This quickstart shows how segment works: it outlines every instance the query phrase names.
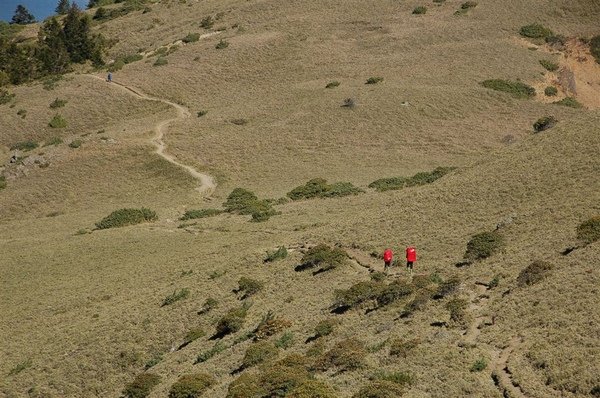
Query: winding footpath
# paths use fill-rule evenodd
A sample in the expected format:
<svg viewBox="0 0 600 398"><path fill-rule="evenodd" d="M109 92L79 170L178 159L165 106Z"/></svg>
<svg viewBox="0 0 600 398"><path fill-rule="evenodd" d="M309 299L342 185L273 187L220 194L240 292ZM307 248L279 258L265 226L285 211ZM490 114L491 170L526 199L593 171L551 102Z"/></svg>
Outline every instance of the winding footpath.
<svg viewBox="0 0 600 398"><path fill-rule="evenodd" d="M214 192L216 185L212 176L198 171L191 166L177 161L175 157L165 152L167 146L163 140L167 127L173 122L191 117L188 109L183 106L165 99L150 96L134 88L118 82L106 83L125 91L130 94L140 99L164 103L174 108L177 112L177 117L167 119L159 122L153 127L155 133L149 142L156 148L155 153L162 157L162 158L175 165L186 170L191 176L200 182L200 185L196 188L198 192L205 196L209 196ZM100 80L105 81L105 79L95 75L87 74L85 75Z"/></svg>

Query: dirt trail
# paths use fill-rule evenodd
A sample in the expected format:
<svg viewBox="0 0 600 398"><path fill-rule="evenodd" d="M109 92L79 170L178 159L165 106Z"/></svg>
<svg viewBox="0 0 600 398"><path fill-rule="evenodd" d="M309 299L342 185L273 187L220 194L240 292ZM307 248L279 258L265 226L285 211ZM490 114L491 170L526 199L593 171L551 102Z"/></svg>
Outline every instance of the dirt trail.
<svg viewBox="0 0 600 398"><path fill-rule="evenodd" d="M472 315L473 319L464 335L462 340L463 344L471 345L475 343L487 318L482 312L485 307L486 303L489 298L485 293L487 290L485 286L481 285L477 285L477 289L471 292L470 297L470 303L467 312Z"/></svg>
<svg viewBox="0 0 600 398"><path fill-rule="evenodd" d="M512 353L519 345L522 341L520 337L513 337L509 343L509 345L501 351L497 357L493 360L492 365L493 372L492 377L496 385L505 398L525 398L526 397L519 385L514 382L509 367L508 362Z"/></svg>
<svg viewBox="0 0 600 398"><path fill-rule="evenodd" d="M119 88L141 99L152 101L161 102L173 107L177 112L176 118L171 118L161 121L154 126L155 135L151 138L151 142L156 148L155 153L171 163L186 170L189 174L200 182L200 186L196 188L200 193L206 196L210 196L216 187L214 180L210 175L199 172L191 166L182 163L176 160L174 156L169 154L165 153L167 147L163 140L167 126L171 123L178 120L182 120L190 116L189 110L183 106L165 99L150 96L134 88L118 82L113 81L112 83L106 83ZM86 75L100 80L104 80L104 78L94 75Z"/></svg>

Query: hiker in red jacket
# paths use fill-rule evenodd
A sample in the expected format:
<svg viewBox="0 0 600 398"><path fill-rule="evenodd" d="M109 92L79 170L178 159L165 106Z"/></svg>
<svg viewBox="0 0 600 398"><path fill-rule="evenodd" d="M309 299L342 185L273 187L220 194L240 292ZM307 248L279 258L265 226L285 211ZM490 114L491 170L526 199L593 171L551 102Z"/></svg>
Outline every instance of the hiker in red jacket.
<svg viewBox="0 0 600 398"><path fill-rule="evenodd" d="M388 248L388 249L385 250L383 254L384 266L384 271L387 271L391 264L393 259L393 254L392 250Z"/></svg>
<svg viewBox="0 0 600 398"><path fill-rule="evenodd" d="M411 246L407 247L406 252L407 268L412 275L414 262L416 262L417 257L416 256L416 250L414 247Z"/></svg>

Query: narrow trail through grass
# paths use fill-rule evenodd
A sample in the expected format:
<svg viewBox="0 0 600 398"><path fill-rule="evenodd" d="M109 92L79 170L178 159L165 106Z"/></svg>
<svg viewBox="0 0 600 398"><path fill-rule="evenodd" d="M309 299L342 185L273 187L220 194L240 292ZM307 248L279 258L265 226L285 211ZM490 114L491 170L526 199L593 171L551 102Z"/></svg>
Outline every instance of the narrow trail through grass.
<svg viewBox="0 0 600 398"><path fill-rule="evenodd" d="M164 152L167 147L163 140L167 126L175 121L185 119L190 116L189 110L183 106L165 99L150 96L132 87L126 85L122 83L113 81L112 83L106 83L117 87L135 96L140 99L152 101L161 102L173 107L177 112L177 117L163 120L153 126L155 134L150 141L152 145L156 148L155 153L171 163L186 170L189 174L200 182L200 186L196 188L200 193L206 196L210 196L214 192L216 185L212 176L198 171L191 166L177 161L174 156ZM104 81L105 79L95 75L87 74L87 76Z"/></svg>

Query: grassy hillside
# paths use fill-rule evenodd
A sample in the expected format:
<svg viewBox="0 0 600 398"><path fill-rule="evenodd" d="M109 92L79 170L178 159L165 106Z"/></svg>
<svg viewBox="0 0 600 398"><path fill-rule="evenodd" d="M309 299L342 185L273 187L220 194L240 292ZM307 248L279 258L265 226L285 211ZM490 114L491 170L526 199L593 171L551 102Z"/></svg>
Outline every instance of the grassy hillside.
<svg viewBox="0 0 600 398"><path fill-rule="evenodd" d="M93 25L113 43L107 58L118 60L138 52L143 57L113 72L114 85L93 78L107 73L80 66L48 91L41 82L7 89L16 97L0 107L0 231L2 288L0 292L0 395L10 397L177 396L173 386L184 375L203 373L199 397L503 397L595 397L600 390L598 329L599 242L585 243L577 234L578 225L600 214L600 113L585 95L580 109L540 101L548 76L539 59L562 60L566 53L518 36L520 27L536 22L570 38L597 36L598 5L591 1L481 2L456 16L462 2L320 2L160 1L121 17ZM250 215L211 211L211 217L179 220L187 210L219 209L236 186L252 190L259 199L249 205L275 209L268 221L252 223ZM364 192L349 196L298 200L283 199L288 192L314 178L352 183ZM96 229L96 223L115 210L150 208L159 218L119 228ZM177 162L215 177L216 191L199 194L197 178L156 152L156 133L161 124L166 153ZM492 232L500 247L487 258L465 262L468 240L481 232ZM481 86L487 78L520 81L537 88L536 98L523 99ZM338 251L335 269L319 272L306 258L320 243ZM367 187L372 181L395 176L407 187L383 192ZM403 250L413 244L419 253L413 276L404 269ZM384 276L380 252L391 246L399 263ZM533 122L551 114L558 121L553 128L534 134ZM132 395L132 381L142 373L149 381L148 394ZM425 174L439 167L457 167L433 182ZM190 117L167 103L142 99L140 93L181 105ZM57 112L68 122L63 129L47 125ZM592 89L600 76L589 64L585 69ZM265 262L281 246L289 253L283 258ZM29 140L39 146L35 148L10 149ZM190 33L199 33L199 41L178 42ZM200 27L207 15L215 21L211 29ZM427 6L426 14L411 14L416 6ZM365 84L370 77L383 77L377 84ZM67 101L63 106L49 107L57 99ZM342 106L349 97L355 106ZM214 48L222 40L230 45Z"/></svg>

